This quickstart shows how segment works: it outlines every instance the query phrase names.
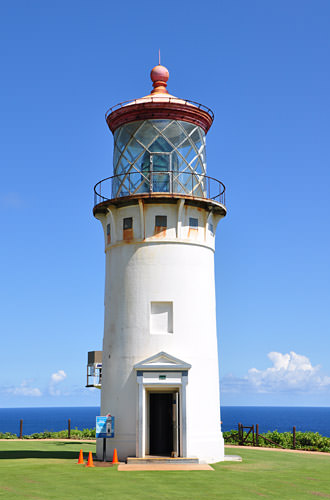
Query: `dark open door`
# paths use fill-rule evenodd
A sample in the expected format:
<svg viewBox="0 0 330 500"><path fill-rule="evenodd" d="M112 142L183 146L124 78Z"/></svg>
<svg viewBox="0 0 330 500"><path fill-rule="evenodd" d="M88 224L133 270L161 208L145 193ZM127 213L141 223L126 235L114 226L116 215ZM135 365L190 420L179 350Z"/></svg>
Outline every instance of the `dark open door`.
<svg viewBox="0 0 330 500"><path fill-rule="evenodd" d="M150 406L150 448L149 453L152 455L170 456L173 450L173 409L172 407L173 393L151 393L149 402Z"/></svg>

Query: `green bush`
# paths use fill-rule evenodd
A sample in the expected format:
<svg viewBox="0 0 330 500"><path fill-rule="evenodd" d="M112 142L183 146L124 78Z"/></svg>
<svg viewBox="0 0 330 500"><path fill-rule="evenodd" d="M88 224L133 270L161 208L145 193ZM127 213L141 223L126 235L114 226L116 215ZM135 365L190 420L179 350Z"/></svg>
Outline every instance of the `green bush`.
<svg viewBox="0 0 330 500"><path fill-rule="evenodd" d="M296 434L296 449L315 451L330 452L330 438L323 436L316 432L302 432L298 431ZM276 430L274 431L269 431L263 434L259 434L259 446L274 448L278 446L288 449L293 449L293 434L289 432L285 432L281 433ZM223 432L224 439L227 444L239 444L238 439L238 432L235 430ZM251 433L243 444L247 446L253 446ZM247 436L247 432L243 432L243 438ZM266 439L263 439L263 435Z"/></svg>
<svg viewBox="0 0 330 500"><path fill-rule="evenodd" d="M30 435L23 435L23 439L68 439L68 430L64 430L53 432L47 430L39 433L34 433ZM87 429L79 430L76 428L71 429L71 439L95 439L95 429ZM0 439L18 439L18 436L16 434L6 433L0 433Z"/></svg>
<svg viewBox="0 0 330 500"><path fill-rule="evenodd" d="M330 438L323 436L318 433L308 432L302 433L304 432L296 432L296 445L297 449L319 450L325 452L330 452Z"/></svg>
<svg viewBox="0 0 330 500"><path fill-rule="evenodd" d="M231 431L224 431L223 434L224 439L227 444L238 444L238 432L233 430Z"/></svg>
<svg viewBox="0 0 330 500"><path fill-rule="evenodd" d="M0 439L17 439L17 435L15 434L9 433L11 432L1 433L0 431Z"/></svg>

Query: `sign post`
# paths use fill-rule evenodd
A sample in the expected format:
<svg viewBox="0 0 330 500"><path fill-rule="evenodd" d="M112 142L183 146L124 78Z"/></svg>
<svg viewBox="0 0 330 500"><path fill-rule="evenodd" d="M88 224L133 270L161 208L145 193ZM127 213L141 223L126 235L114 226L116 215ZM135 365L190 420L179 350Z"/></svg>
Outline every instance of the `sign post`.
<svg viewBox="0 0 330 500"><path fill-rule="evenodd" d="M103 438L103 461L105 461L106 455L106 438L114 438L115 421L115 417L109 414L106 416L96 416L96 438Z"/></svg>

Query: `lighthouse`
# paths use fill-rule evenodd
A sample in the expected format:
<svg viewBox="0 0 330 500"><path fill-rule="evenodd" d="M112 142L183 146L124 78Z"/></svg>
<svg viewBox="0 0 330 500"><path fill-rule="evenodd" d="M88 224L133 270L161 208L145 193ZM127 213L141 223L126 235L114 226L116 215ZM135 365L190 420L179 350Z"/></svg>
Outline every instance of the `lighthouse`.
<svg viewBox="0 0 330 500"><path fill-rule="evenodd" d="M96 183L93 215L101 222L104 233L105 257L104 337L102 353L90 353L88 378L98 375L95 385L101 388L101 415L114 415L114 437L105 440L97 439L97 457L110 460L116 447L120 459L158 457L193 459L202 463L213 463L224 459L224 444L221 430L214 266L215 234L218 223L226 214L224 184L206 174L206 135L213 122L213 112L201 104L172 96L167 89L169 71L159 64L150 71L153 88L150 94L112 107L106 114L106 122L114 138L113 175Z"/></svg>

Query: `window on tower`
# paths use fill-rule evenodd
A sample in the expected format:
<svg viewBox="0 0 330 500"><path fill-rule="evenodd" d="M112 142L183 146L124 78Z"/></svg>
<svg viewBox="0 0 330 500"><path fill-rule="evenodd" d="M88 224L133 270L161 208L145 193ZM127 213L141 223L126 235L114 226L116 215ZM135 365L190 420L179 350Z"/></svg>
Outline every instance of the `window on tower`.
<svg viewBox="0 0 330 500"><path fill-rule="evenodd" d="M198 218L196 218L190 217L189 220L189 227L191 228L198 229Z"/></svg>
<svg viewBox="0 0 330 500"><path fill-rule="evenodd" d="M150 313L150 334L164 334L173 333L173 302L151 302Z"/></svg>
<svg viewBox="0 0 330 500"><path fill-rule="evenodd" d="M167 216L162 215L158 215L156 216L155 217L155 232L154 234L161 237L166 235L167 221Z"/></svg>
<svg viewBox="0 0 330 500"><path fill-rule="evenodd" d="M107 236L107 244L110 244L111 242L111 237L110 224L107 224L107 232L106 230Z"/></svg>
<svg viewBox="0 0 330 500"><path fill-rule="evenodd" d="M198 237L198 231L199 223L198 218L190 217L189 220L189 226L188 237L193 239L197 239Z"/></svg>
<svg viewBox="0 0 330 500"><path fill-rule="evenodd" d="M133 238L133 219L132 217L128 217L123 219L123 240L132 240Z"/></svg>
<svg viewBox="0 0 330 500"><path fill-rule="evenodd" d="M131 229L132 229L133 225L133 221L132 217L127 217L129 218L124 218L123 221L123 228L124 230Z"/></svg>
<svg viewBox="0 0 330 500"><path fill-rule="evenodd" d="M149 190L153 192L168 192L172 191L172 171L176 172L178 160L176 152L173 152L173 147L164 137L157 137L149 147L149 149L143 155L141 168L143 176L146 179L149 186Z"/></svg>
<svg viewBox="0 0 330 500"><path fill-rule="evenodd" d="M167 226L167 216L161 215L157 215L155 218L155 225L158 227L162 227L166 228Z"/></svg>

